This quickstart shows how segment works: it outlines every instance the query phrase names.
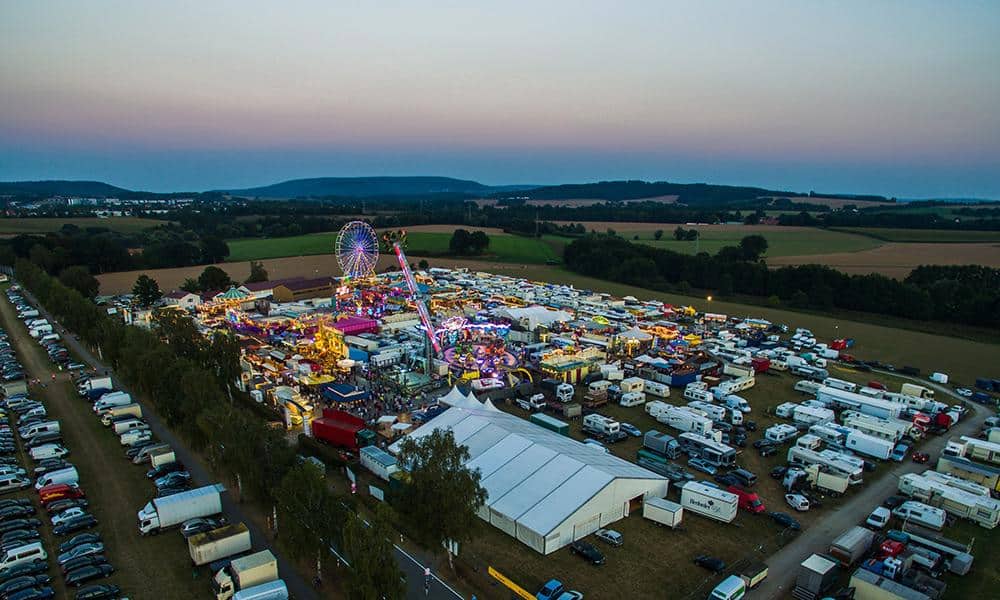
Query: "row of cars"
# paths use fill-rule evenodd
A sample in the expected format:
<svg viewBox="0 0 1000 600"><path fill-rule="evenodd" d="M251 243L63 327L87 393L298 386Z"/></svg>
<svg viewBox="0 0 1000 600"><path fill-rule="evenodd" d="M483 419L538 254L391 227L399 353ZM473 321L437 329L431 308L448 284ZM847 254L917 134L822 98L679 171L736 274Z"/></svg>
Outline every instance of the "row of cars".
<svg viewBox="0 0 1000 600"><path fill-rule="evenodd" d="M65 585L80 588L75 595L80 599L121 598L120 589L115 585L93 582L104 579L113 573L114 569L104 556L104 546L99 533L89 531L97 525L97 519L87 511L88 503L75 466L66 460L69 450L63 445L60 422L49 418L45 405L29 396L27 386L7 384L4 388L3 410L7 425L0 429L0 439L9 452L3 455L4 468L10 476L20 477L20 489L33 485L41 511L30 498L7 498L0 501L0 530L5 538L0 538L0 598L31 600L53 597L47 552L41 539L40 528L47 520L55 536L69 538L59 544L54 557ZM31 474L19 463L16 447L18 437L32 461ZM15 288L7 291L8 298L22 313L27 303ZM16 417L17 430L10 426L10 420ZM36 339L40 338L35 329L29 329ZM3 342L10 342L3 333Z"/></svg>

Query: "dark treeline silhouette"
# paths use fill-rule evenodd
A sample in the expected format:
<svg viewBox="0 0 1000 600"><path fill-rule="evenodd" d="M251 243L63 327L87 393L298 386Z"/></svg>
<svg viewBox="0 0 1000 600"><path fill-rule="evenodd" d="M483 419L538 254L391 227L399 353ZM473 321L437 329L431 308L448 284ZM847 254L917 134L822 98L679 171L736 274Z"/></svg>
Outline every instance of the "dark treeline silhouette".
<svg viewBox="0 0 1000 600"><path fill-rule="evenodd" d="M565 248L564 261L568 268L582 274L663 291L685 291L695 288L713 291L721 295L739 294L778 299L781 303L800 308L831 309L836 308L922 320L929 319L995 328L1000 328L1000 270L981 266L923 266L916 269L902 282L878 274L850 275L822 265L804 265L770 269L744 248L723 248L714 256L704 253L692 256L630 242L616 237L592 235L574 241Z"/></svg>

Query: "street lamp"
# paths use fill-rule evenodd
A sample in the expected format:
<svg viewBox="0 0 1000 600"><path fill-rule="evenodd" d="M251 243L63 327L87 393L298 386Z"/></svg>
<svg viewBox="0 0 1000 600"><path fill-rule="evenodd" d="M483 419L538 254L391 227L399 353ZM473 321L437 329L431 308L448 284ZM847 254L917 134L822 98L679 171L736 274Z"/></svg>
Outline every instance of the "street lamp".
<svg viewBox="0 0 1000 600"><path fill-rule="evenodd" d="M710 294L708 297L707 295L707 301L711 302L713 298Z"/></svg>

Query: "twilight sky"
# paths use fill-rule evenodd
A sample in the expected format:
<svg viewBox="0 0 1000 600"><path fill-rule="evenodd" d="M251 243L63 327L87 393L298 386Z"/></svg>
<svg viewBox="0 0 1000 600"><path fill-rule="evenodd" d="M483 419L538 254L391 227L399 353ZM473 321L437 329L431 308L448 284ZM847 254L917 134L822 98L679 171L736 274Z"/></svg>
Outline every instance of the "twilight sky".
<svg viewBox="0 0 1000 600"><path fill-rule="evenodd" d="M341 1L101 1L0 0L0 180L61 178L102 180L126 187L161 191L253 186L298 177L333 175L446 175L494 183L552 183L627 178L761 185L787 189L877 193L907 197L950 196L1000 197L1000 2L993 0L819 2L810 0L673 2L665 0Z"/></svg>

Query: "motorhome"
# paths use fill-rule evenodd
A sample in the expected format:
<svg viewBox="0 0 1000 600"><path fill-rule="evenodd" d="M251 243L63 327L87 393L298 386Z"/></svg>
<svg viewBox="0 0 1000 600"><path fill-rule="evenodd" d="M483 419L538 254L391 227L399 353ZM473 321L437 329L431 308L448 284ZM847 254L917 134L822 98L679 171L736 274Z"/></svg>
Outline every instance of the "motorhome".
<svg viewBox="0 0 1000 600"><path fill-rule="evenodd" d="M583 431L604 436L618 436L621 432L620 423L611 418L596 414L588 414L583 419Z"/></svg>
<svg viewBox="0 0 1000 600"><path fill-rule="evenodd" d="M993 491L994 494L1000 496L1000 467L975 462L956 456L951 456L941 453L936 466L938 472L952 475L983 486Z"/></svg>
<svg viewBox="0 0 1000 600"><path fill-rule="evenodd" d="M734 448L715 440L695 433L686 432L677 437L682 450L691 456L700 458L715 466L722 467L728 467L735 464L736 452Z"/></svg>
<svg viewBox="0 0 1000 600"><path fill-rule="evenodd" d="M846 438L847 434L838 427L833 424L815 424L808 429L809 433L817 437L827 444L839 446L843 446Z"/></svg>
<svg viewBox="0 0 1000 600"><path fill-rule="evenodd" d="M958 440L949 440L943 452L946 455L954 456L978 460L995 465L1000 465L1000 444L979 439L963 436Z"/></svg>
<svg viewBox="0 0 1000 600"><path fill-rule="evenodd" d="M764 438L771 441L779 443L783 443L798 436L799 430L794 426L786 424L777 424L768 428L764 433Z"/></svg>
<svg viewBox="0 0 1000 600"><path fill-rule="evenodd" d="M938 531L942 530L946 521L946 512L942 509L930 506L921 502L915 501L906 501L892 510L893 515L907 523L912 523Z"/></svg>
<svg viewBox="0 0 1000 600"><path fill-rule="evenodd" d="M793 465L805 467L811 465L821 465L833 473L848 477L851 485L857 485L863 482L863 466L858 466L853 462L846 460L844 456L836 453L828 454L828 450L819 452L794 445L788 448L787 461Z"/></svg>
<svg viewBox="0 0 1000 600"><path fill-rule="evenodd" d="M727 408L706 402L696 401L687 403L687 407L695 410L705 415L714 421L722 422L726 420Z"/></svg>
<svg viewBox="0 0 1000 600"><path fill-rule="evenodd" d="M774 412L777 417L782 418L791 418L792 415L796 407L801 406L797 403L793 403L787 402L779 405L775 408Z"/></svg>
<svg viewBox="0 0 1000 600"><path fill-rule="evenodd" d="M736 395L727 395L724 400L726 407L730 408L731 410L743 413L751 413L751 408L749 402L745 399Z"/></svg>
<svg viewBox="0 0 1000 600"><path fill-rule="evenodd" d="M994 529L1000 522L1000 501L991 498L986 489L987 495L974 493L967 490L951 485L953 482L940 480L913 473L901 475L898 481L899 491L933 507L941 509L960 518L970 520L985 528Z"/></svg>
<svg viewBox="0 0 1000 600"><path fill-rule="evenodd" d="M684 432L690 432L705 435L709 434L713 432L713 421L709 418L684 407L671 407L660 412L656 417L659 422Z"/></svg>
<svg viewBox="0 0 1000 600"><path fill-rule="evenodd" d="M895 422L850 411L846 411L841 416L842 423L846 426L871 436L887 440L895 443L900 441L910 428L899 422Z"/></svg>
<svg viewBox="0 0 1000 600"><path fill-rule="evenodd" d="M644 409L646 413L656 420L659 414L670 408L675 408L674 405L660 401L651 401L645 403Z"/></svg>
<svg viewBox="0 0 1000 600"><path fill-rule="evenodd" d="M792 417L793 421L799 424L809 426L815 424L823 424L835 421L835 414L832 410L825 408L820 408L809 406L800 405L793 410Z"/></svg>
<svg viewBox="0 0 1000 600"><path fill-rule="evenodd" d="M669 386L663 383L648 380L644 380L643 389L642 391L647 394L663 398L668 398L670 395L670 390Z"/></svg>
<svg viewBox="0 0 1000 600"><path fill-rule="evenodd" d="M685 389L683 396L685 400L711 403L714 399L714 395L710 392L706 390L693 388L690 387Z"/></svg>

